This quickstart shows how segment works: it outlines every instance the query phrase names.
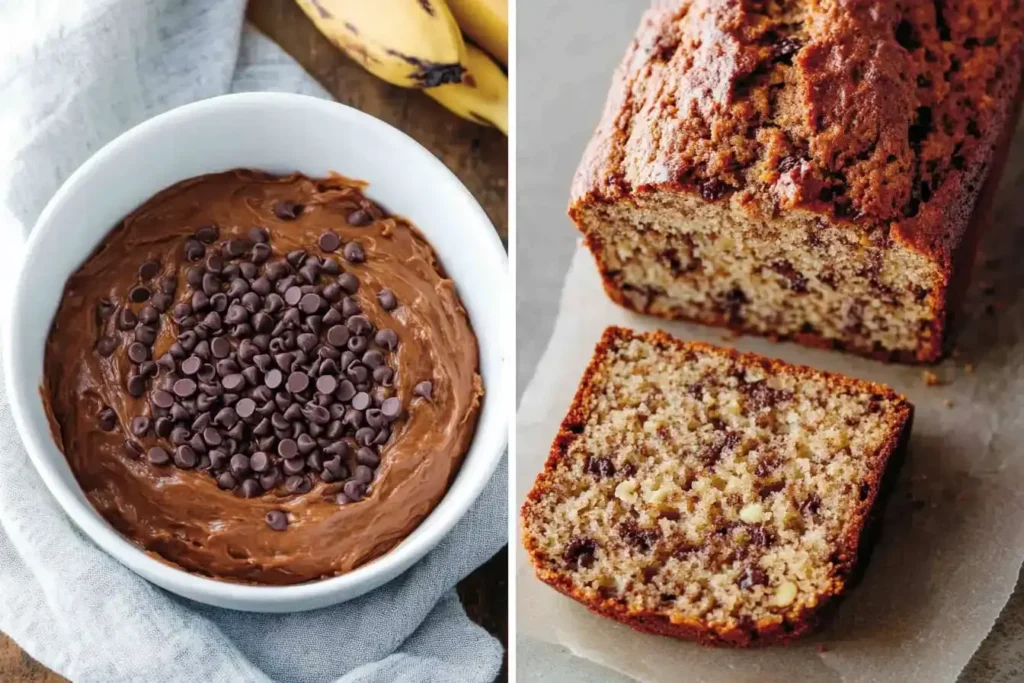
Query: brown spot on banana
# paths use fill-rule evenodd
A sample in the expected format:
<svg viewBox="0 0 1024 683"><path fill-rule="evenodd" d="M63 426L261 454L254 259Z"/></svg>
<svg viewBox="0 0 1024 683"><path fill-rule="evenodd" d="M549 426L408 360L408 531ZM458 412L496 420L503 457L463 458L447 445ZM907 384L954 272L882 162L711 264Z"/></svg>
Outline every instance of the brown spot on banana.
<svg viewBox="0 0 1024 683"><path fill-rule="evenodd" d="M466 69L459 63L440 63L430 62L406 55L394 50L388 50L387 54L398 58L415 67L415 71L409 77L416 82L419 87L429 88L447 84L461 83L466 75Z"/></svg>
<svg viewBox="0 0 1024 683"><path fill-rule="evenodd" d="M420 6L431 16L435 16L435 12L434 8L429 0L419 0Z"/></svg>
<svg viewBox="0 0 1024 683"><path fill-rule="evenodd" d="M354 25L348 22L345 22L344 25L345 28L354 35L358 36L359 32L358 28Z"/></svg>
<svg viewBox="0 0 1024 683"><path fill-rule="evenodd" d="M319 14L322 19L332 19L333 15L321 4L320 0L310 0L311 4L315 7Z"/></svg>

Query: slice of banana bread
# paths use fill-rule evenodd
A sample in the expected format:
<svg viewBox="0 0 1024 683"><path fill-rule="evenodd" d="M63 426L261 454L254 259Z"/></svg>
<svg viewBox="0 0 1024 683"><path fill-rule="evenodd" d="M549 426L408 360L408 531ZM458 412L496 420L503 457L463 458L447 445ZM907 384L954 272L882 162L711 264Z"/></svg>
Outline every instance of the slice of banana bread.
<svg viewBox="0 0 1024 683"><path fill-rule="evenodd" d="M595 256L609 296L624 306L657 316L690 320L907 362L930 362L940 356L950 317L968 281L977 238L1001 171L1020 103L1024 3L1001 0L860 0L852 3L835 0L660 0L647 14L614 79L602 119L576 173L569 212Z"/></svg>
<svg viewBox="0 0 1024 683"><path fill-rule="evenodd" d="M614 326L606 330L522 512L523 540L539 578L592 610L641 630L714 644L747 646L789 641L813 629L823 608L844 592L866 560L874 527L908 441L914 407L886 387L699 343L683 343L663 333L640 334Z"/></svg>

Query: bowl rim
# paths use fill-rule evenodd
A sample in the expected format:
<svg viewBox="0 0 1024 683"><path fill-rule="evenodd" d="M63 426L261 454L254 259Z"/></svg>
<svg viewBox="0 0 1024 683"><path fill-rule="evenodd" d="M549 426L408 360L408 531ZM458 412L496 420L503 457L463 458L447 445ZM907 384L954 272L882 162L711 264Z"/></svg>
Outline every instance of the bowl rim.
<svg viewBox="0 0 1024 683"><path fill-rule="evenodd" d="M484 400L493 400L499 407L487 432L500 435L481 445L487 458L479 477L462 482L457 499L451 497L460 481L454 479L443 497L409 536L381 556L347 573L301 584L283 586L233 583L195 574L154 557L115 530L90 504L80 486L65 483L52 460L54 454L66 457L49 432L43 433L32 425L27 390L40 401L39 384L24 388L17 366L24 346L13 329L30 300L25 286L31 254L37 252L45 238L59 228L51 223L52 216L92 173L107 164L110 159L154 130L215 110L258 104L319 109L323 114L356 121L394 139L403 152L422 157L439 182L446 182L476 218L469 229L486 225L485 252L477 254L499 267L497 296L502 306L508 306L508 257L495 228L477 200L450 169L408 134L362 111L334 101L307 95L287 93L258 92L221 95L179 106L137 124L101 147L65 180L41 212L23 246L14 282L4 312L5 324L1 339L6 390L16 427L32 463L47 488L73 523L107 554L147 580L180 595L212 605L257 611L303 610L348 601L399 576L440 543L469 510L491 479L508 446L509 418L501 391L508 392L511 375L504 322L499 322L498 369ZM416 534L440 509L446 514L432 532ZM484 426L482 420L477 425L467 454L474 448ZM325 597L345 593L339 599L324 601ZM310 606L292 606L303 601L311 602ZM224 603L252 603L249 607Z"/></svg>

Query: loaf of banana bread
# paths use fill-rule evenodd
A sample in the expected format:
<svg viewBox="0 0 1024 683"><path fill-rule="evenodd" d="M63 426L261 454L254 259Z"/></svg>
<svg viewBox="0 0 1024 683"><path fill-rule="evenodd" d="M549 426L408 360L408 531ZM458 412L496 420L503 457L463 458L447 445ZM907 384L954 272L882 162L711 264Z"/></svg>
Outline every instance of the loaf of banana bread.
<svg viewBox="0 0 1024 683"><path fill-rule="evenodd" d="M977 236L1000 173L1020 102L1024 3L1008 0L660 0L650 9L615 76L604 114L575 176L569 212L596 258L608 294L621 305L653 315L690 320L905 362L928 362L940 357L951 314L968 280Z"/></svg>
<svg viewBox="0 0 1024 683"><path fill-rule="evenodd" d="M539 578L592 610L641 630L713 644L746 646L789 641L813 629L824 609L844 593L866 560L875 526L906 446L914 408L889 388L698 343L683 343L662 333L637 334L623 328L609 328L598 346L541 472L522 509L523 540Z"/></svg>

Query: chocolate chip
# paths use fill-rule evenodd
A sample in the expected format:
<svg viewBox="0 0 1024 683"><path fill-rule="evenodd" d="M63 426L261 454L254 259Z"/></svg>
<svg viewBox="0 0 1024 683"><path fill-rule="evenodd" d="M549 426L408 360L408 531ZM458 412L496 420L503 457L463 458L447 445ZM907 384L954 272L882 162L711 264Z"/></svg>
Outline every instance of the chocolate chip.
<svg viewBox="0 0 1024 683"><path fill-rule="evenodd" d="M210 344L210 350L214 358L221 359L226 359L229 355L231 351L231 346L227 339L223 337L216 337Z"/></svg>
<svg viewBox="0 0 1024 683"><path fill-rule="evenodd" d="M378 346L384 347L390 350L394 350L398 343L398 335L393 330L387 329L380 329L375 336L374 341Z"/></svg>
<svg viewBox="0 0 1024 683"><path fill-rule="evenodd" d="M265 227L259 226L255 226L248 231L248 239L255 244L266 243L269 241L269 232Z"/></svg>
<svg viewBox="0 0 1024 683"><path fill-rule="evenodd" d="M378 467L380 459L376 452L371 448L367 447L361 447L357 450L356 457L357 463L372 468Z"/></svg>
<svg viewBox="0 0 1024 683"><path fill-rule="evenodd" d="M174 460L174 464L181 469L193 469L198 463L198 457L195 451L188 445L180 445L175 451Z"/></svg>
<svg viewBox="0 0 1024 683"><path fill-rule="evenodd" d="M145 393L146 387L146 376L139 374L137 375L132 375L128 380L126 384L130 395L136 398L140 397Z"/></svg>
<svg viewBox="0 0 1024 683"><path fill-rule="evenodd" d="M270 258L272 251L268 245L260 243L253 246L251 259L253 263L258 265L266 262Z"/></svg>
<svg viewBox="0 0 1024 683"><path fill-rule="evenodd" d="M139 311L138 318L141 323L147 325L155 325L159 319L159 313L153 305L149 304L145 304Z"/></svg>
<svg viewBox="0 0 1024 683"><path fill-rule="evenodd" d="M283 379L283 375L281 371L277 369L271 369L264 375L264 384L271 389L275 389L281 386Z"/></svg>
<svg viewBox="0 0 1024 683"><path fill-rule="evenodd" d="M347 272L340 275L337 282L340 287L348 294L354 294L358 291L359 283L358 279L352 274ZM351 304L356 303L348 299L343 300ZM343 309L343 315L351 315Z"/></svg>
<svg viewBox="0 0 1024 683"><path fill-rule="evenodd" d="M169 437L171 442L176 445L180 445L186 443L190 437L189 431L186 428L178 426L173 428Z"/></svg>
<svg viewBox="0 0 1024 683"><path fill-rule="evenodd" d="M136 364L142 363L150 358L150 353L147 346L139 342L133 342L128 348L128 356L131 361Z"/></svg>
<svg viewBox="0 0 1024 683"><path fill-rule="evenodd" d="M226 242L224 246L224 253L230 258L237 258L242 256L249 250L250 246L249 241L242 239L231 239ZM230 271L226 268L224 273L233 275L234 271Z"/></svg>
<svg viewBox="0 0 1024 683"><path fill-rule="evenodd" d="M327 341L332 345L339 348L344 347L347 343L350 337L350 332L345 326L339 325L335 325L328 330L327 335Z"/></svg>
<svg viewBox="0 0 1024 683"><path fill-rule="evenodd" d="M165 449L159 446L155 446L150 448L147 454L147 457L150 462L155 465L165 465L169 463L171 459L169 455Z"/></svg>
<svg viewBox="0 0 1024 683"><path fill-rule="evenodd" d="M207 256L206 265L206 270L212 273L221 273L225 266L223 257L218 253L212 253Z"/></svg>
<svg viewBox="0 0 1024 683"><path fill-rule="evenodd" d="M195 238L201 242L208 244L212 243L218 239L219 235L219 229L215 226L209 225L198 228L195 234Z"/></svg>
<svg viewBox="0 0 1024 683"><path fill-rule="evenodd" d="M324 299L332 303L339 301L343 296L343 291L340 285L336 282L333 282L326 285L321 292ZM336 310L335 313L337 315Z"/></svg>
<svg viewBox="0 0 1024 683"><path fill-rule="evenodd" d="M131 309L123 308L118 311L116 322L116 326L123 331L129 331L134 328L138 321L136 314Z"/></svg>
<svg viewBox="0 0 1024 683"><path fill-rule="evenodd" d="M242 478L249 470L250 461L248 456L242 453L237 453L230 458L229 465L231 473L235 475L236 478Z"/></svg>
<svg viewBox="0 0 1024 683"><path fill-rule="evenodd" d="M261 495L263 492L263 488L257 480L253 478L247 478L240 484L240 493L243 498L252 498Z"/></svg>
<svg viewBox="0 0 1024 683"><path fill-rule="evenodd" d="M369 213L361 209L357 209L349 214L346 220L350 225L358 227L363 227L372 223L373 219L369 214Z"/></svg>
<svg viewBox="0 0 1024 683"><path fill-rule="evenodd" d="M391 311L395 309L397 305L397 300L393 292L389 289L386 288L379 291L377 297L382 308L386 311Z"/></svg>
<svg viewBox="0 0 1024 683"><path fill-rule="evenodd" d="M230 429L232 427L237 423L238 419L237 413L230 407L225 407L218 411L213 420L218 424Z"/></svg>
<svg viewBox="0 0 1024 683"><path fill-rule="evenodd" d="M113 431L117 424L117 416L113 409L109 407L106 407L101 410L98 416L98 421L100 428L104 431Z"/></svg>
<svg viewBox="0 0 1024 683"><path fill-rule="evenodd" d="M339 248L341 241L336 233L328 231L322 234L319 239L318 243L322 251L327 252L334 252Z"/></svg>
<svg viewBox="0 0 1024 683"><path fill-rule="evenodd" d="M350 501L355 502L362 499L364 492L363 486L357 481L353 480L349 480L343 487L343 493Z"/></svg>
<svg viewBox="0 0 1024 683"><path fill-rule="evenodd" d="M181 365L181 370L183 374L191 376L197 374L202 365L202 360L196 356L191 356L183 361ZM198 345L197 350L198 352Z"/></svg>
<svg viewBox="0 0 1024 683"><path fill-rule="evenodd" d="M237 485L237 480L230 472L224 471L218 476L217 481L219 488L226 490L233 490Z"/></svg>
<svg viewBox="0 0 1024 683"><path fill-rule="evenodd" d="M302 214L304 207L302 204L288 200L276 202L273 208L273 212L276 217L281 220L293 220L297 218Z"/></svg>
<svg viewBox="0 0 1024 683"><path fill-rule="evenodd" d="M202 285L202 280L205 270L203 266L192 266L187 269L185 273L185 279L187 284L194 289L199 289Z"/></svg>
<svg viewBox="0 0 1024 683"><path fill-rule="evenodd" d="M184 249L184 253L187 260L194 262L199 261L205 254L205 248L202 243L194 239L190 239L185 242Z"/></svg>
<svg viewBox="0 0 1024 683"><path fill-rule="evenodd" d="M200 290L195 292L194 292L190 300L192 309L196 312L204 312L209 306L209 297L204 291ZM184 321L179 321L180 326Z"/></svg>
<svg viewBox="0 0 1024 683"><path fill-rule="evenodd" d="M272 510L267 512L265 517L268 527L276 531L285 531L288 526L288 521L287 514L280 510Z"/></svg>
<svg viewBox="0 0 1024 683"><path fill-rule="evenodd" d="M284 301L288 306L294 306L298 305L302 297L302 292L300 287L296 286L291 286L285 290L283 295Z"/></svg>
<svg viewBox="0 0 1024 683"><path fill-rule="evenodd" d="M220 280L216 274L207 272L202 279L202 290L206 295L208 297L212 296L220 291L221 285ZM201 310L194 305L192 306L197 310Z"/></svg>
<svg viewBox="0 0 1024 683"><path fill-rule="evenodd" d="M159 312L166 312L172 303L172 299L171 295L163 292L158 292L153 294L150 300L153 307Z"/></svg>
<svg viewBox="0 0 1024 683"><path fill-rule="evenodd" d="M255 412L256 406L255 402L250 398L242 398L235 407L236 412L240 418L244 420L252 416Z"/></svg>
<svg viewBox="0 0 1024 683"><path fill-rule="evenodd" d="M151 421L149 417L143 416L137 416L132 418L130 425L131 433L138 437L146 436L150 429L151 425Z"/></svg>
<svg viewBox="0 0 1024 683"><path fill-rule="evenodd" d="M358 392L352 397L351 402L352 407L357 410L364 410L369 407L371 400L369 394L365 392Z"/></svg>
<svg viewBox="0 0 1024 683"><path fill-rule="evenodd" d="M260 451L258 451L252 455L249 462L249 466L252 471L259 473L267 472L271 465L271 460L267 453Z"/></svg>
<svg viewBox="0 0 1024 683"><path fill-rule="evenodd" d="M311 490L311 485L309 479L301 475L291 475L285 481L285 488L290 493L305 493Z"/></svg>
<svg viewBox="0 0 1024 683"><path fill-rule="evenodd" d="M367 485L372 482L374 474L372 469L364 465L358 465L353 472L355 480L364 485Z"/></svg>
<svg viewBox="0 0 1024 683"><path fill-rule="evenodd" d="M294 394L304 392L309 385L310 377L304 373L295 371L291 373L288 378L287 387L288 391Z"/></svg>
<svg viewBox="0 0 1024 683"><path fill-rule="evenodd" d="M168 438L173 428L173 424L171 420L165 417L159 417L154 424L154 430L159 437L164 438ZM154 399L154 404L158 405Z"/></svg>
<svg viewBox="0 0 1024 683"><path fill-rule="evenodd" d="M699 191L702 198L710 202L718 200L728 192L730 187L720 180L715 178L702 182L699 186Z"/></svg>
<svg viewBox="0 0 1024 683"><path fill-rule="evenodd" d="M322 375L317 380L316 385L317 391L318 391L324 394L333 394L338 385L337 379L329 375Z"/></svg>
<svg viewBox="0 0 1024 683"><path fill-rule="evenodd" d="M396 397L390 397L383 401L380 409L384 416L392 420L399 416L401 412L401 401Z"/></svg>
<svg viewBox="0 0 1024 683"><path fill-rule="evenodd" d="M362 246L357 242L353 241L346 244L344 248L343 253L345 260L351 263L361 263L365 261L365 252Z"/></svg>
<svg viewBox="0 0 1024 683"><path fill-rule="evenodd" d="M432 382L428 381L424 381L415 385L413 392L414 395L422 397L428 400L432 398Z"/></svg>
<svg viewBox="0 0 1024 683"><path fill-rule="evenodd" d="M294 457L289 459L285 459L282 466L285 475L297 475L302 473L306 468L306 464L302 457Z"/></svg>
<svg viewBox="0 0 1024 683"><path fill-rule="evenodd" d="M140 324L135 329L135 340L150 347L155 342L156 336L156 330L154 327Z"/></svg>
<svg viewBox="0 0 1024 683"><path fill-rule="evenodd" d="M299 306L302 311L307 314L312 314L317 312L324 303L324 300L318 295L314 293L310 293L303 295L299 303Z"/></svg>
<svg viewBox="0 0 1024 683"><path fill-rule="evenodd" d="M150 280L156 276L160 271L160 264L158 261L152 260L143 263L139 270L139 277L143 280Z"/></svg>
<svg viewBox="0 0 1024 683"><path fill-rule="evenodd" d="M109 357L112 355L118 344L117 340L108 336L104 336L99 339L96 346L97 351L101 357Z"/></svg>

